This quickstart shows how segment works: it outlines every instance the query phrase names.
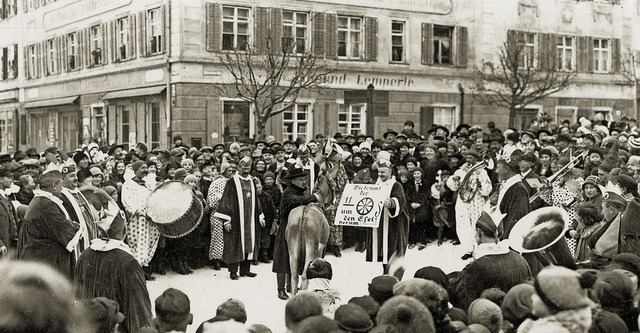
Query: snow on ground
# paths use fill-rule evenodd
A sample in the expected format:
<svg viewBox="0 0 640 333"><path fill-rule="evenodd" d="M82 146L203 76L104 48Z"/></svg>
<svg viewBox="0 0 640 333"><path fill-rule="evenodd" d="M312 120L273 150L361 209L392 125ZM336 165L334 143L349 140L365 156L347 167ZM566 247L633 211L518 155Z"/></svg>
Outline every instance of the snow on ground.
<svg viewBox="0 0 640 333"><path fill-rule="evenodd" d="M191 300L191 311L194 316L194 324L188 328L187 332L195 332L200 323L215 316L216 307L229 298L238 299L245 304L248 317L247 325L258 323L266 325L275 333L285 332L284 311L286 302L277 298L276 275L271 272L271 264L261 264L250 269L259 275L255 278L241 277L236 281L232 281L226 268L216 271L208 267L196 270L190 275L183 276L171 271L164 276L154 275L157 280L148 282L148 288L153 307L155 299L165 290L170 287L178 289L186 293ZM334 274L331 287L338 290L341 294L342 303L347 303L350 298L368 294L367 287L372 278L382 274L382 264L365 262L365 254L356 252L352 248L342 251L342 257L338 258L328 254L325 259L332 264ZM405 259L406 272L403 279L411 278L420 267L435 266L439 267L446 273L460 270L468 263L459 259L464 253L457 247L448 242L439 247L434 242L421 251L416 248L409 250Z"/></svg>

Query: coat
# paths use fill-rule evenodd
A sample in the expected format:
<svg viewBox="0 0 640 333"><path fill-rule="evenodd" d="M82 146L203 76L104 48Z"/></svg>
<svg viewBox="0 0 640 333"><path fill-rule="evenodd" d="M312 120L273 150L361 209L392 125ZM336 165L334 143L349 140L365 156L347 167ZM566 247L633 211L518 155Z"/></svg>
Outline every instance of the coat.
<svg viewBox="0 0 640 333"><path fill-rule="evenodd" d="M395 207L389 210L385 209L383 214L389 214L389 218L388 225L385 229L383 216L381 217L377 228L367 228L366 255L366 261L373 262L381 262L386 265L394 254L398 257L404 256L408 245L409 221L409 217L406 211L406 200L404 190L401 184L393 179L388 180L393 182L390 195L390 199L395 200ZM383 238L386 232L388 236L388 243L386 251L383 248ZM377 253L374 253L374 242L376 242ZM385 252L387 252L387 256L383 257Z"/></svg>
<svg viewBox="0 0 640 333"><path fill-rule="evenodd" d="M18 218L15 210L12 203L6 198L0 195L0 247L5 246L10 250L13 248L14 240L16 240L18 236Z"/></svg>
<svg viewBox="0 0 640 333"><path fill-rule="evenodd" d="M457 307L463 309L467 309L472 302L479 297L484 290L491 288L498 288L506 293L514 286L523 282L531 277L531 273L526 260L519 253L512 251L506 253L485 255L470 263L458 274L450 281L452 299L452 304Z"/></svg>
<svg viewBox="0 0 640 333"><path fill-rule="evenodd" d="M502 213L507 214L501 224L503 230L502 239L508 239L511 230L520 219L531 211L527 189L522 182L517 182L507 190L501 203L499 208Z"/></svg>
<svg viewBox="0 0 640 333"><path fill-rule="evenodd" d="M286 229L290 212L295 208L313 202L317 200L316 196L312 194L308 194L305 189L303 189L292 185L286 187L281 197L280 214L280 222L275 242L273 263L272 270L275 273L280 273L289 274L291 271L290 266L288 246L286 239ZM299 265L300 271L304 268L304 265Z"/></svg>
<svg viewBox="0 0 640 333"><path fill-rule="evenodd" d="M259 222L263 217L262 211L253 180L248 177L249 187L249 191L245 192L241 186L241 182L248 181L237 174L228 180L226 184L216 212L214 216L220 219L224 222L230 222L231 226L230 232L225 230L223 235L224 241L223 256L222 260L228 263L236 263L244 261L246 259L253 260L259 249L260 229L261 227ZM244 207L244 203L249 201L251 207ZM245 216L249 216L250 220L245 222ZM249 200L243 200L246 196ZM246 211L250 215L245 215Z"/></svg>

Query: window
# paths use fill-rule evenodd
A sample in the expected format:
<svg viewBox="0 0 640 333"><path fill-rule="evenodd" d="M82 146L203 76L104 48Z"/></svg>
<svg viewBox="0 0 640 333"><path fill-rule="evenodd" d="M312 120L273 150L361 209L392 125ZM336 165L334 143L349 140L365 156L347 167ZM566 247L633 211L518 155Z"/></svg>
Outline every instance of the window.
<svg viewBox="0 0 640 333"><path fill-rule="evenodd" d="M433 64L452 64L452 56L453 34L453 27L446 26L442 26L434 25L433 32L433 47L434 53Z"/></svg>
<svg viewBox="0 0 640 333"><path fill-rule="evenodd" d="M52 38L47 40L46 43L46 75L56 74L58 73L57 54L57 46L56 39Z"/></svg>
<svg viewBox="0 0 640 333"><path fill-rule="evenodd" d="M102 46L103 44L102 30L100 25L90 27L90 51L91 55L90 62L91 66L95 66L103 64L102 60L103 54Z"/></svg>
<svg viewBox="0 0 640 333"><path fill-rule="evenodd" d="M160 8L155 8L147 11L147 25L146 29L148 38L147 41L147 54L154 54L162 52L163 48L162 47L163 40L162 42L163 23L162 12Z"/></svg>
<svg viewBox="0 0 640 333"><path fill-rule="evenodd" d="M14 45L7 47L7 77L8 79L12 79L17 77L17 44L14 44Z"/></svg>
<svg viewBox="0 0 640 333"><path fill-rule="evenodd" d="M282 139L294 141L301 136L305 141L310 137L311 133L310 118L311 120L310 108L310 104L294 104L292 107L283 113L283 126L284 130Z"/></svg>
<svg viewBox="0 0 640 333"><path fill-rule="evenodd" d="M612 121L614 120L613 115L613 108L611 107L593 107L594 116L599 115L603 117L601 118L608 121ZM593 119L593 116L592 118L589 119Z"/></svg>
<svg viewBox="0 0 640 333"><path fill-rule="evenodd" d="M578 109L577 107L569 106L557 106L555 109L555 119L554 119L556 124L560 124L564 121L567 120L572 124L576 122L577 120L577 115Z"/></svg>
<svg viewBox="0 0 640 333"><path fill-rule="evenodd" d="M148 107L150 111L151 117L151 150L160 146L161 129L160 107L158 102L151 102L153 103L148 103Z"/></svg>
<svg viewBox="0 0 640 333"><path fill-rule="evenodd" d="M362 59L363 52L362 43L362 18L358 17L338 16L338 34L337 38L338 44L338 57L349 59Z"/></svg>
<svg viewBox="0 0 640 333"><path fill-rule="evenodd" d="M124 17L117 20L116 25L116 41L117 47L116 56L116 60L120 61L127 60L132 52L132 50L129 50L130 46L130 41L131 37L130 32L130 21L129 17Z"/></svg>
<svg viewBox="0 0 640 333"><path fill-rule="evenodd" d="M447 128L451 131L453 131L457 124L456 120L457 110L455 106L435 106L434 109L434 116L433 123L441 125Z"/></svg>
<svg viewBox="0 0 640 333"><path fill-rule="evenodd" d="M0 114L0 151L6 152L15 149L13 142L14 135L13 126L13 111L6 111L1 113Z"/></svg>
<svg viewBox="0 0 640 333"><path fill-rule="evenodd" d="M130 106L119 106L120 110L120 125L122 138L118 139L125 147L124 151L129 151L129 147L130 123Z"/></svg>
<svg viewBox="0 0 640 333"><path fill-rule="evenodd" d="M223 6L223 24L222 47L223 50L239 50L246 51L250 41L250 8Z"/></svg>
<svg viewBox="0 0 640 333"><path fill-rule="evenodd" d="M17 13L17 0L6 0L5 15L6 18L11 17L16 15Z"/></svg>
<svg viewBox="0 0 640 333"><path fill-rule="evenodd" d="M610 57L611 52L609 48L610 46L610 41L607 39L593 39L593 50L594 68L593 66L595 72L605 73L609 71Z"/></svg>
<svg viewBox="0 0 640 333"><path fill-rule="evenodd" d="M391 62L405 62L405 49L404 45L405 41L405 22L399 21L392 21L391 28L391 35L392 47Z"/></svg>
<svg viewBox="0 0 640 333"><path fill-rule="evenodd" d="M556 52L557 69L563 71L570 71L574 69L574 48L573 44L574 42L574 38L569 36L558 36L557 39L557 54Z"/></svg>
<svg viewBox="0 0 640 333"><path fill-rule="evenodd" d="M340 104L339 106L338 121L338 131L342 133L346 133L356 135L363 133L365 133L366 127L366 117L365 115L366 109L364 104L352 104L348 105Z"/></svg>
<svg viewBox="0 0 640 333"><path fill-rule="evenodd" d="M68 69L71 70L76 70L80 68L80 51L78 37L78 32L74 32L67 35L67 51L68 57L67 55Z"/></svg>
<svg viewBox="0 0 640 333"><path fill-rule="evenodd" d="M284 53L289 53L304 54L307 48L307 44L308 36L307 38L308 24L308 13L288 11L283 11L283 30L282 45Z"/></svg>
<svg viewBox="0 0 640 333"><path fill-rule="evenodd" d="M521 49L520 54L519 65L525 68L535 68L537 63L535 63L537 48L537 37L535 33L521 32L519 37L519 41Z"/></svg>
<svg viewBox="0 0 640 333"><path fill-rule="evenodd" d="M28 46L27 50L28 50L27 58L28 60L28 64L29 78L37 78L38 76L38 72L37 51L37 47L35 44L33 45Z"/></svg>

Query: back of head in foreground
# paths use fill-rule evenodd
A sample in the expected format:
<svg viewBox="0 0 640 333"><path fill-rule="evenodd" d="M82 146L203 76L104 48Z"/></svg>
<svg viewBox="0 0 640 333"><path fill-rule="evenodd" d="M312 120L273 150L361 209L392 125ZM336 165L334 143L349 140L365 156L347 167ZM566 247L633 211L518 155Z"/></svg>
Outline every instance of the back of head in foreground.
<svg viewBox="0 0 640 333"><path fill-rule="evenodd" d="M303 320L308 317L319 315L323 315L323 310L320 297L316 293L304 291L297 294L288 301L285 307L285 325L288 329L292 330Z"/></svg>
<svg viewBox="0 0 640 333"><path fill-rule="evenodd" d="M0 331L8 333L57 333L76 332L72 329L74 316L73 301L73 289L71 284L64 276L54 269L46 265L33 262L2 260L0 264L0 312Z"/></svg>
<svg viewBox="0 0 640 333"><path fill-rule="evenodd" d="M178 289L170 288L163 292L155 301L156 318L154 318L154 324L158 329L160 333L164 332L179 331L179 332L186 331L187 326L193 323L193 316L190 312L190 301L187 295Z"/></svg>

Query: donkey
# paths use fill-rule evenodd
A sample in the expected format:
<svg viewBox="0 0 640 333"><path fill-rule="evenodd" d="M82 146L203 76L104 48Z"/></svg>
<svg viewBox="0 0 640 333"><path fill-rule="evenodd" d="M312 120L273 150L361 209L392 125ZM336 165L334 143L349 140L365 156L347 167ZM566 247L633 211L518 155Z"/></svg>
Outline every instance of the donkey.
<svg viewBox="0 0 640 333"><path fill-rule="evenodd" d="M289 215L285 235L287 242L290 259L292 293L297 295L299 275L301 270L302 276L301 290L305 290L308 286L306 272L308 264L315 259L324 256L324 250L329 239L330 227L324 212L326 206L337 206L334 202L335 198L341 194L342 189L336 187L335 177L343 167L341 163L341 149L334 143L327 143L331 146L325 149L325 160L322 164L323 173L319 177L312 192L319 194L321 199L319 203L311 203L305 206L294 208Z"/></svg>

